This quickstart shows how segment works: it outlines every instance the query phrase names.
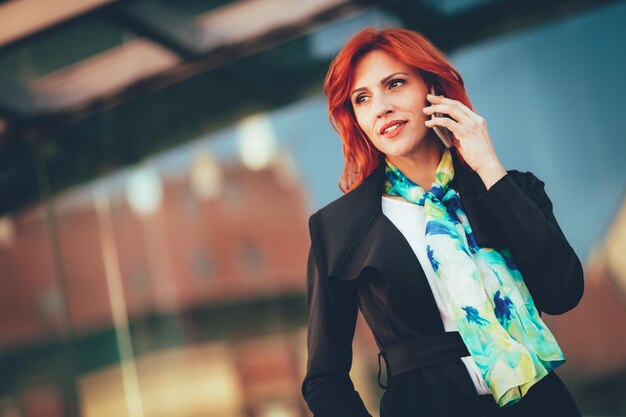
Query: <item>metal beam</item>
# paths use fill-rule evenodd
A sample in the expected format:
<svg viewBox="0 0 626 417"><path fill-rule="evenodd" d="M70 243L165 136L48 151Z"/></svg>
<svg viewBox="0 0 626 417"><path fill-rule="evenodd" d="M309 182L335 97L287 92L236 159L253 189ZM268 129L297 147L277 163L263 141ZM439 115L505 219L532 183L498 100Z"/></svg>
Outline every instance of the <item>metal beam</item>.
<svg viewBox="0 0 626 417"><path fill-rule="evenodd" d="M182 17L173 7L148 0L143 0L113 10L113 16L142 35L175 51L187 59L194 59L207 54L215 50L251 40L258 36L263 36L271 32L295 27L325 13L332 13L339 8L355 2L350 0L324 0L295 2L291 0L239 0L212 10L192 20Z"/></svg>
<svg viewBox="0 0 626 417"><path fill-rule="evenodd" d="M193 59L199 57L202 53L198 40L200 36L193 21L182 16L172 6L148 0L142 0L124 6L111 11L110 15L116 20L131 28L139 34L171 50L186 59Z"/></svg>
<svg viewBox="0 0 626 417"><path fill-rule="evenodd" d="M183 63L171 69L151 74L133 84L121 89L115 94L104 94L99 97L94 97L90 103L84 102L79 106L44 105L39 98L34 105L35 109L46 110L45 114L41 113L37 116L45 116L43 123L32 122L37 127L32 130L36 137L38 131L42 129L41 134L52 134L66 125L71 124L117 106L125 102L168 87L231 62L263 51L304 35L320 24L347 14L354 14L359 8L347 0L325 0L325 4L336 3L337 6L327 9L319 9L316 14L309 15L293 13L294 19L264 28L258 26L255 32L245 39L235 39L229 43L228 38L221 38L226 44L222 46L208 42L205 37L204 48L211 50L198 59ZM271 0L275 3L284 3L289 0ZM230 23L241 25L242 21L237 23L231 18ZM242 1L242 3L257 2L261 0Z"/></svg>
<svg viewBox="0 0 626 417"><path fill-rule="evenodd" d="M145 79L159 74L175 67L180 63L180 59L169 50L142 38L130 41L55 72L37 79L28 84L29 91L33 99L32 105L35 111L40 114L61 112L82 107L93 101L97 101L115 94Z"/></svg>
<svg viewBox="0 0 626 417"><path fill-rule="evenodd" d="M8 84L0 80L0 114L11 120L25 120L34 117L35 114L32 97L24 90L16 86Z"/></svg>
<svg viewBox="0 0 626 417"><path fill-rule="evenodd" d="M119 0L57 0L53 1L47 0L22 0L18 1L10 1L0 5L0 49L29 38L59 24L76 18L89 12L93 12L103 7Z"/></svg>
<svg viewBox="0 0 626 417"><path fill-rule="evenodd" d="M196 19L197 25L201 30L199 33L201 50L206 52L227 46L234 45L252 40L260 36L265 36L269 33L288 30L295 32L299 26L309 26L312 21L324 15L336 16L338 10L356 2L349 0L323 0L311 1L275 0L240 0L200 16Z"/></svg>

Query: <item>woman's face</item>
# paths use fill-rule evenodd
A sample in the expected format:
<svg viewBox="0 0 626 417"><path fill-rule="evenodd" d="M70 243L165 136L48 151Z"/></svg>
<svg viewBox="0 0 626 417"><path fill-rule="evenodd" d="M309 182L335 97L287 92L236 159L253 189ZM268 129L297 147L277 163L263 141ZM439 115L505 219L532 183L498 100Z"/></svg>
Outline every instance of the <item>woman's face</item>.
<svg viewBox="0 0 626 417"><path fill-rule="evenodd" d="M396 60L383 51L372 51L361 58L355 69L353 85L350 98L358 124L376 148L391 159L409 157L425 147L425 142L433 135L428 135L430 128L423 124L427 118L422 109L429 104L426 99L428 87L419 74L412 68Z"/></svg>

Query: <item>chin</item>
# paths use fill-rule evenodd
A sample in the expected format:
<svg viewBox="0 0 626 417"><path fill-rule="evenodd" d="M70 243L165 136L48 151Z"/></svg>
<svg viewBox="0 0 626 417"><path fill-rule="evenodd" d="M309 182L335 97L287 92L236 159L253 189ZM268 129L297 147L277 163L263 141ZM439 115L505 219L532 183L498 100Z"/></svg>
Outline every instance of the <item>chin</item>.
<svg viewBox="0 0 626 417"><path fill-rule="evenodd" d="M411 150L407 149L408 150L399 150L387 152L384 152L387 157L397 158L406 157L410 156L413 152Z"/></svg>

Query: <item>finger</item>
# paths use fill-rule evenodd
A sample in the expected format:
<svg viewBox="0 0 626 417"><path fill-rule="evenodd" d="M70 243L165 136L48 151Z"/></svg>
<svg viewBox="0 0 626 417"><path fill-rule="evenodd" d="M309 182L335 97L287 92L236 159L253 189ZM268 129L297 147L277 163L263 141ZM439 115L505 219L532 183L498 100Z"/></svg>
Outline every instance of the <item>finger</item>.
<svg viewBox="0 0 626 417"><path fill-rule="evenodd" d="M454 133L458 132L460 128L460 124L451 119L444 117L436 117L425 121L425 124L430 127L437 125L438 126L442 126L447 128Z"/></svg>
<svg viewBox="0 0 626 417"><path fill-rule="evenodd" d="M466 116L475 121L475 116L479 116L461 102L457 100L451 99L444 96L434 96L429 94L426 98L434 104L443 104L452 105L457 107L463 111Z"/></svg>
<svg viewBox="0 0 626 417"><path fill-rule="evenodd" d="M424 108L423 111L426 114L443 113L449 115L458 122L468 121L472 120L468 115L457 106L455 106L448 104L433 104Z"/></svg>
<svg viewBox="0 0 626 417"><path fill-rule="evenodd" d="M460 101L451 99L443 96L435 96L428 93L427 98L431 103L437 104L449 104L458 106L469 118L479 123L478 119L480 116L470 109L464 104Z"/></svg>

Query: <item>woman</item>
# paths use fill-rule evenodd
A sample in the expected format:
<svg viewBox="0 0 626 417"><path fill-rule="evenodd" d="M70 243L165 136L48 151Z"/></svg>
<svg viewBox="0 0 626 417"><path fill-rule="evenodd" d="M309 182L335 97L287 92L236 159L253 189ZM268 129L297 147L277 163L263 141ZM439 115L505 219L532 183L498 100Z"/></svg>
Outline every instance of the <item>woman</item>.
<svg viewBox="0 0 626 417"><path fill-rule="evenodd" d="M561 314L575 307L583 294L583 271L579 260L559 228L543 183L530 172L506 171L495 153L484 119L473 111L460 75L431 43L417 33L400 29L364 29L347 43L331 64L325 81L330 117L343 142L345 166L340 186L345 195L310 216L311 248L308 261L307 298L309 316L307 373L302 385L302 394L316 417L370 416L349 377L355 320L359 308L376 338L387 373L386 389L380 404L380 417L447 416L580 416L575 402L553 370L566 360L540 313ZM443 145L447 128L450 149Z"/></svg>

